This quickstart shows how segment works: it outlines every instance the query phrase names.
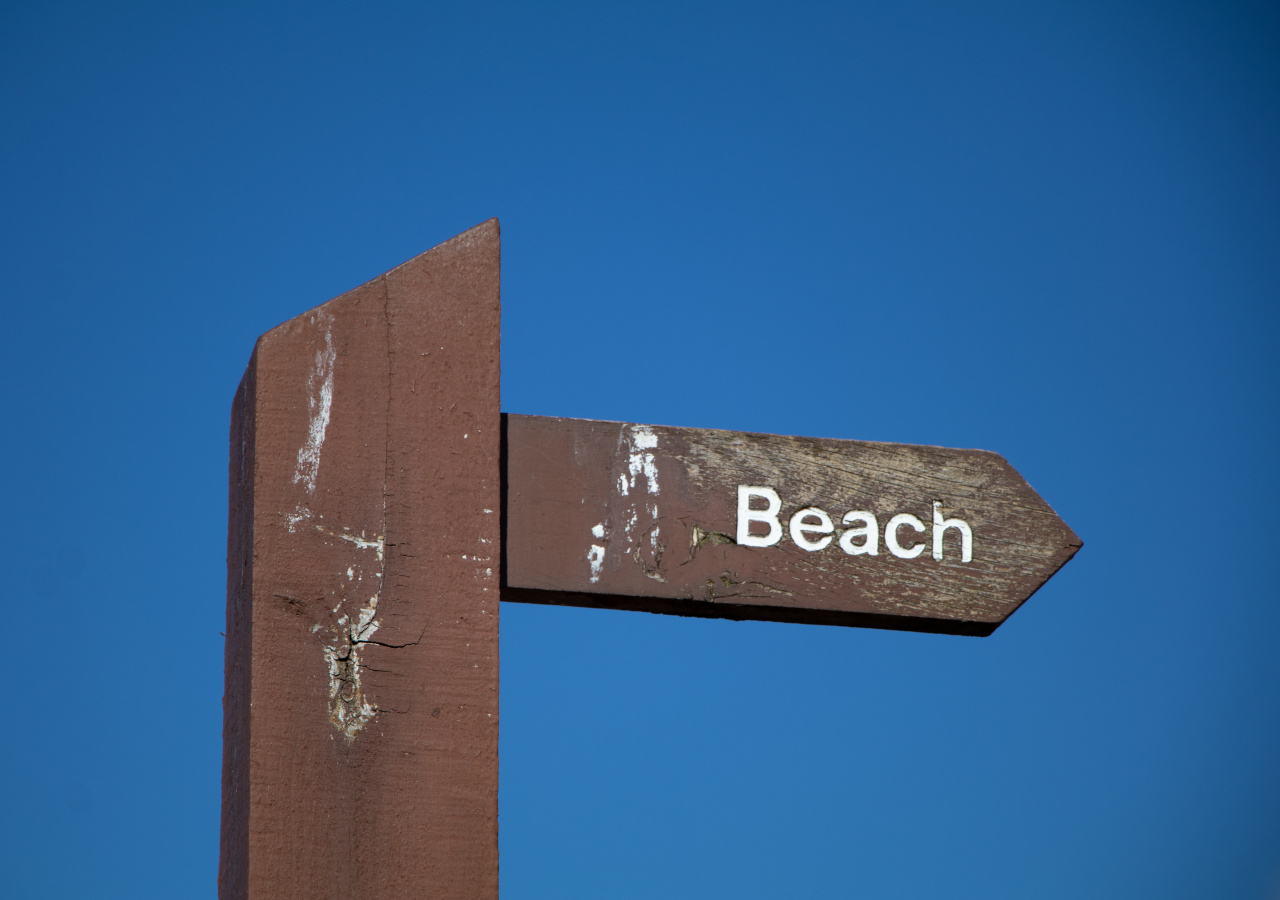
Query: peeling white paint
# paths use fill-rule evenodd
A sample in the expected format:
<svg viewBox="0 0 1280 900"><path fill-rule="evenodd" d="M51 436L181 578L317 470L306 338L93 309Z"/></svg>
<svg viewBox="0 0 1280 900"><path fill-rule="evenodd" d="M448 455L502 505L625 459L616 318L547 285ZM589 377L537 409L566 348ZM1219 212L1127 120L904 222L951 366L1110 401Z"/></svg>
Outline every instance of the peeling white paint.
<svg viewBox="0 0 1280 900"><path fill-rule="evenodd" d="M648 425L635 425L624 428L624 436L627 443L628 471L620 480L620 494L629 497L632 490L639 490L643 479L643 490L648 496L647 511L654 520L658 517L657 498L660 492L655 450L658 444L657 437ZM629 538L638 518L638 504L632 506L632 513L626 529Z"/></svg>
<svg viewBox="0 0 1280 900"><path fill-rule="evenodd" d="M316 316L325 323L324 348L316 352L314 364L308 378L310 424L306 441L298 451L294 483L303 483L309 494L314 492L320 461L321 450L331 414L336 356L331 333L332 316L319 311Z"/></svg>
<svg viewBox="0 0 1280 900"><path fill-rule="evenodd" d="M658 476L655 456L652 451L657 448L657 437L647 425L631 426L629 438L630 448L628 464L631 487L635 487L641 475L646 479L648 495L655 496L659 493Z"/></svg>
<svg viewBox="0 0 1280 900"><path fill-rule="evenodd" d="M310 518L312 514L310 510L300 504L295 508L295 512L291 514L286 514L286 524L290 533L295 533L297 524L306 519Z"/></svg>
<svg viewBox="0 0 1280 900"><path fill-rule="evenodd" d="M375 549L378 563L383 561L385 549L385 537L380 535L371 540L365 538L363 530L358 537L349 533L336 533L325 531L333 536L345 541L352 543L359 549ZM317 530L326 531L320 526L316 525Z"/></svg>
<svg viewBox="0 0 1280 900"><path fill-rule="evenodd" d="M623 501L618 507L614 529L621 526L625 544L624 554L634 551L639 562L639 549L632 544L646 532L653 558L660 563L662 551L658 528L660 485L657 461L658 436L649 425L626 425L619 431L618 456L626 459L626 469L617 475L617 492ZM600 580L607 544L592 544L587 555L591 582L596 584ZM605 541L610 526L607 520L591 527L592 535L596 540ZM652 567L646 565L646 574L662 581L662 576ZM643 531L638 532L643 517Z"/></svg>
<svg viewBox="0 0 1280 900"><path fill-rule="evenodd" d="M598 583L604 560L605 552L605 547L598 545L592 545L588 554L588 560L591 572L590 579L591 583Z"/></svg>
<svg viewBox="0 0 1280 900"><path fill-rule="evenodd" d="M655 449L658 443L656 435L653 432L651 427L647 425L634 425L630 427L632 444L635 448L645 450Z"/></svg>

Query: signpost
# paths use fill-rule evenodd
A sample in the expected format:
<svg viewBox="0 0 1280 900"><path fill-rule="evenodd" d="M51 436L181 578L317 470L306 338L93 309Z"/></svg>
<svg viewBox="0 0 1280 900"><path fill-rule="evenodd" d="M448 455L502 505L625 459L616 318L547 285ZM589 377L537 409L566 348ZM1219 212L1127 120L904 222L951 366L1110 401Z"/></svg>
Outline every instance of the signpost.
<svg viewBox="0 0 1280 900"><path fill-rule="evenodd" d="M500 414L499 402L499 232L492 219L259 338L232 410L222 834L218 892L223 900L493 898L497 897L498 600L640 610L681 615L847 625L975 635L988 635L1078 550L1082 543L1005 460L990 452Z"/></svg>

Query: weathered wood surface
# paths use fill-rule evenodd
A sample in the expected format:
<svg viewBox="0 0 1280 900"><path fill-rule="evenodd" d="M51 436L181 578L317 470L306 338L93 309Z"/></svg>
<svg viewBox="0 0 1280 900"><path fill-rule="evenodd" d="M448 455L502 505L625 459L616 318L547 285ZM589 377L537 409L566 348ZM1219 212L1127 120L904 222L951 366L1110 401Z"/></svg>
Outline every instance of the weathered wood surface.
<svg viewBox="0 0 1280 900"><path fill-rule="evenodd" d="M511 415L505 416L504 600L638 610L698 616L847 625L978 635L989 634L1081 548L1081 541L1001 456L985 451ZM738 529L739 487L771 488L780 500L778 540L770 546L745 546ZM800 520L799 540L821 549L804 549L790 531L790 517L808 507L826 512L832 529L815 512ZM772 526L748 523L747 540L768 541ZM851 511L874 516L874 548L870 516L841 521ZM970 530L970 558L965 561L965 535L957 520ZM748 505L768 507L768 497L750 496Z"/></svg>
<svg viewBox="0 0 1280 900"><path fill-rule="evenodd" d="M492 220L261 336L236 397L232 417L222 841L218 891L223 900L407 900L411 898L497 898L498 881L497 810L499 542L500 538L499 379L499 232Z"/></svg>

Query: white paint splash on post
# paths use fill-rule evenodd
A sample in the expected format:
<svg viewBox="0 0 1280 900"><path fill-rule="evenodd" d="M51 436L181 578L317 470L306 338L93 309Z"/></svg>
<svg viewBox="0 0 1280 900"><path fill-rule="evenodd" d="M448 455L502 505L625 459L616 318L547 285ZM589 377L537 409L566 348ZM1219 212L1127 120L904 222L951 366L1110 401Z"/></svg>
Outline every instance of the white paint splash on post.
<svg viewBox="0 0 1280 900"><path fill-rule="evenodd" d="M598 583L604 560L606 547L593 543L588 553L588 561L591 572L589 579L591 583Z"/></svg>
<svg viewBox="0 0 1280 900"><path fill-rule="evenodd" d="M604 560L606 547L600 544L591 544L587 557L591 572L589 579L591 583L598 583ZM603 540L605 535L605 524L601 522L593 526L591 530L592 534L596 539Z"/></svg>
<svg viewBox="0 0 1280 900"><path fill-rule="evenodd" d="M626 442L627 472L619 476L619 493L629 498L634 490L642 489L647 496L646 510L654 521L658 518L657 499L660 491L655 452L659 440L650 427L645 425L633 425L623 428L623 437ZM629 540L639 519L639 512L642 501L633 498L629 512L625 520L624 529ZM656 548L656 527L650 535Z"/></svg>
<svg viewBox="0 0 1280 900"><path fill-rule="evenodd" d="M619 434L618 455L626 459L626 469L617 475L618 496L625 499L616 513L628 548L622 552L639 554L639 547L631 548L643 513L646 521L645 530L638 533L642 541L648 544L650 557L660 561L662 552L658 524L658 500L660 489L656 453L658 438L650 426L644 425L625 425ZM592 537L604 543L591 543L586 557L590 570L589 581L594 584L599 582L605 561L608 544L606 537L609 528L606 521L592 526ZM646 575L663 581L655 566L645 565Z"/></svg>
<svg viewBox="0 0 1280 900"><path fill-rule="evenodd" d="M298 524L304 520L310 518L312 514L310 510L301 504L297 504L294 512L286 515L286 523L290 533L294 533Z"/></svg>
<svg viewBox="0 0 1280 900"><path fill-rule="evenodd" d="M325 346L317 352L307 380L309 419L307 438L298 451L293 484L303 484L308 495L314 493L319 468L321 451L331 414L336 356L331 334L332 316L317 310L314 321L323 324ZM285 513L286 528L294 534L299 523L312 518L312 511L300 500L292 513Z"/></svg>
<svg viewBox="0 0 1280 900"><path fill-rule="evenodd" d="M629 485L633 489L638 488L642 478L648 499L646 510L654 524L648 530L648 541L654 560L660 560L661 552L658 521L658 505L657 500L660 490L655 452L658 444L657 437L649 426L643 425L629 426L629 445L628 463ZM629 539L638 519L638 504L633 506L627 529ZM645 575L663 581L660 573L646 565ZM635 555L639 559L639 547Z"/></svg>
<svg viewBox="0 0 1280 900"><path fill-rule="evenodd" d="M658 443L657 437L648 425L629 426L629 451L628 466L630 487L635 489L641 476L645 479L648 496L655 498L650 508L651 514L656 517L656 498L659 492L658 475L654 451Z"/></svg>
<svg viewBox="0 0 1280 900"><path fill-rule="evenodd" d="M317 316L325 320L324 349L317 350L313 366L308 378L310 423L306 441L298 451L294 483L303 483L309 494L314 492L320 461L321 450L331 413L336 355L331 333L332 317L317 312Z"/></svg>

